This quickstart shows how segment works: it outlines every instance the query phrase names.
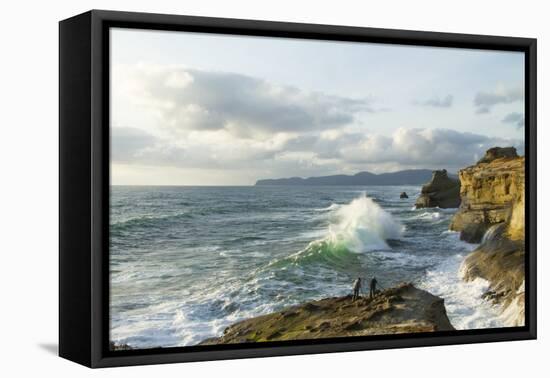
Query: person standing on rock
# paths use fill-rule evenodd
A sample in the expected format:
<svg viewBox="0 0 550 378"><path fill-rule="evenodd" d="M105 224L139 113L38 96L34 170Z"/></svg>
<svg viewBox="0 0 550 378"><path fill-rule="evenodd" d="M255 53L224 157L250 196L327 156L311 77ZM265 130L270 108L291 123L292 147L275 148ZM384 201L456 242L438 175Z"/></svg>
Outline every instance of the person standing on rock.
<svg viewBox="0 0 550 378"><path fill-rule="evenodd" d="M353 292L352 301L354 301L359 298L359 295L361 287L361 278L359 277L354 281L353 286Z"/></svg>
<svg viewBox="0 0 550 378"><path fill-rule="evenodd" d="M377 281L375 277L373 277L370 282L370 289L369 296L372 300L376 294L376 289Z"/></svg>

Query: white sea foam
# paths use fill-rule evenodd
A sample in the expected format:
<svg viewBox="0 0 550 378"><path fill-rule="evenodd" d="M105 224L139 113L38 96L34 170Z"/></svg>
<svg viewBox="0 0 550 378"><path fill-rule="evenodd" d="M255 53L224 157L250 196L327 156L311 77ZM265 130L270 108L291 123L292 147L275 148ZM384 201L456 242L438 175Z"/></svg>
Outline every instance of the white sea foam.
<svg viewBox="0 0 550 378"><path fill-rule="evenodd" d="M183 291L170 299L165 297L160 301L156 301L160 298L149 297L144 300L149 305L130 312L125 312L124 321L112 320L111 339L119 343L126 343L138 348L164 347L194 345L209 337L220 335L227 326L241 320L272 312L279 308L281 303L276 301L270 302L262 301L258 293L259 288L277 290L283 293L283 285L272 276L256 277L244 284L235 280L230 280L221 285L208 286L208 290ZM221 316L215 317L211 316L212 311L218 312ZM247 293L244 298L241 293Z"/></svg>
<svg viewBox="0 0 550 378"><path fill-rule="evenodd" d="M329 206L324 208L315 209L315 211L323 212L327 212L332 211L337 209L342 205L335 203L334 203Z"/></svg>
<svg viewBox="0 0 550 378"><path fill-rule="evenodd" d="M331 222L328 232L327 241L332 244L344 245L345 247L354 252L363 252L378 249L385 249L389 248L386 242L389 239L397 239L401 237L405 227L392 217L392 215L383 209L370 198L362 195L349 203L338 208L332 213Z"/></svg>
<svg viewBox="0 0 550 378"><path fill-rule="evenodd" d="M442 219L441 218L441 213L437 212L424 212L420 214L413 217L413 219L436 220Z"/></svg>
<svg viewBox="0 0 550 378"><path fill-rule="evenodd" d="M456 213L458 209L456 208L444 208L436 207L437 210L444 213L452 214Z"/></svg>
<svg viewBox="0 0 550 378"><path fill-rule="evenodd" d="M470 243L466 242L460 239L460 232L449 230L447 230L441 233L441 237L448 239L449 245L453 246L457 249L468 252L472 251L477 248L480 244Z"/></svg>
<svg viewBox="0 0 550 378"><path fill-rule="evenodd" d="M490 241L494 239L498 232L501 228L502 224L499 223L499 224L492 225L483 235L481 243L484 243Z"/></svg>
<svg viewBox="0 0 550 378"><path fill-rule="evenodd" d="M488 282L480 278L469 282L462 280L459 270L466 253L459 253L450 257L433 269L428 271L425 277L419 286L433 294L444 298L448 316L451 322L456 329L468 329L495 328L504 326L503 320L499 317L500 311L500 307L491 304L482 298L483 293L485 293L489 286Z"/></svg>
<svg viewBox="0 0 550 378"><path fill-rule="evenodd" d="M525 281L523 281L521 285L516 292L517 295L509 305L505 308L500 317L507 326L525 326L525 305L524 298L520 295L525 293Z"/></svg>
<svg viewBox="0 0 550 378"><path fill-rule="evenodd" d="M416 212L421 211L425 211L428 209L432 209L442 213L451 214L452 214L456 213L458 209L456 208L442 208L438 207L430 208L426 208L422 207L418 208L414 204L410 209L411 211Z"/></svg>

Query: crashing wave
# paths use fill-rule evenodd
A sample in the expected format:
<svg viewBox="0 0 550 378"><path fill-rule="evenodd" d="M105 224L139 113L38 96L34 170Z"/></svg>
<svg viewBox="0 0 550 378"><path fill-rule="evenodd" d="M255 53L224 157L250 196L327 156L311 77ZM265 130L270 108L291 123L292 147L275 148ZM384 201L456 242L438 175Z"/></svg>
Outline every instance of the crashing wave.
<svg viewBox="0 0 550 378"><path fill-rule="evenodd" d="M400 238L404 231L404 226L396 220L385 210L370 198L363 195L344 205L334 206L329 216L330 223L325 236L321 239L313 241L304 249L282 260L276 261L269 265L284 265L289 262L293 264L302 264L310 262L322 262L332 266L345 265L356 258L355 254L376 250L390 249L387 243L388 240Z"/></svg>

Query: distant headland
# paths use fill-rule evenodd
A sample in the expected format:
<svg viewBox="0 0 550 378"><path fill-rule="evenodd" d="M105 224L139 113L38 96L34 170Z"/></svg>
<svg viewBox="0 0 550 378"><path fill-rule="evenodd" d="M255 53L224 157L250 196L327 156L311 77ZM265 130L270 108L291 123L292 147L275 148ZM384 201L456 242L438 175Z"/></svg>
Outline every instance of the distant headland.
<svg viewBox="0 0 550 378"><path fill-rule="evenodd" d="M314 177L305 178L297 177L274 179L265 179L259 180L254 184L257 186L282 186L295 185L318 186L332 186L338 185L342 186L363 185L422 185L431 179L433 171L428 169L411 169L387 173L375 174L367 171L358 173L353 175L337 175Z"/></svg>

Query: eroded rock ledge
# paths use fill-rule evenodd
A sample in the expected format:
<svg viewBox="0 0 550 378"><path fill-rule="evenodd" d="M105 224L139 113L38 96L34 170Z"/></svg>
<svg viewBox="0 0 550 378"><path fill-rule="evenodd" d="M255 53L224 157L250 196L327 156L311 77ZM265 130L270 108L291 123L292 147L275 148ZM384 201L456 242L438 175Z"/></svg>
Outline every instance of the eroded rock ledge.
<svg viewBox="0 0 550 378"><path fill-rule="evenodd" d="M482 244L466 257L461 267L461 273L467 282L481 277L490 283L490 288L484 295L485 299L502 306L504 323L509 326L520 326L524 325L525 311L524 285L525 273L525 248L522 240L511 240L506 234L506 224L502 223L491 228L489 234L485 238Z"/></svg>
<svg viewBox="0 0 550 378"><path fill-rule="evenodd" d="M525 199L525 157L518 157L514 147L502 148L497 147L488 150L485 156L475 165L464 169L459 172L462 202L450 225L450 229L461 232L461 239L473 243L482 243L464 260L461 271L465 280L484 279L490 283L490 290L485 294L485 298L501 305L507 326L520 326L524 324L525 230Z"/></svg>
<svg viewBox="0 0 550 378"><path fill-rule="evenodd" d="M323 299L287 308L278 312L242 321L227 327L221 337L204 340L201 345L273 341L322 338L423 332L454 330L447 316L443 299L416 288L410 282L383 291L373 299L361 298L353 302L350 296Z"/></svg>

